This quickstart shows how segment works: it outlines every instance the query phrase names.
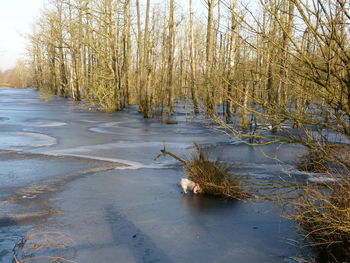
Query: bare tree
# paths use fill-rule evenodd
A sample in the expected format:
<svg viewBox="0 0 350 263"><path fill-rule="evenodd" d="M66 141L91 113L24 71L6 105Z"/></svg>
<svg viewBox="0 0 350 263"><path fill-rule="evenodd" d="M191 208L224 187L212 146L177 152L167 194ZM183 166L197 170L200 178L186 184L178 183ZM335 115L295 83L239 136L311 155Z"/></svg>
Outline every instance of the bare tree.
<svg viewBox="0 0 350 263"><path fill-rule="evenodd" d="M174 0L170 0L169 22L169 27L168 48L169 48L168 55L168 112L171 117L174 113L174 86L173 79L174 71L174 51L175 33L174 12Z"/></svg>
<svg viewBox="0 0 350 263"><path fill-rule="evenodd" d="M129 105L131 104L131 47L131 25L130 4L130 0L125 0L124 5L124 21L123 42L123 50L124 56L123 71L122 75L124 79L123 83L125 91L126 94L124 96L125 100L124 104Z"/></svg>
<svg viewBox="0 0 350 263"><path fill-rule="evenodd" d="M234 81L235 75L236 63L238 48L238 27L237 14L238 16L237 9L237 2L236 0L232 0L231 3L230 8L231 16L230 33L229 54L228 77L227 75L228 81L228 85L226 99L225 98L226 104L226 122L230 122L231 119L232 101L230 98L233 96L233 88L232 88L235 84L235 79Z"/></svg>
<svg viewBox="0 0 350 263"><path fill-rule="evenodd" d="M189 37L190 52L191 60L191 92L194 110L195 113L199 113L198 102L197 88L196 79L196 67L195 48L193 26L193 7L192 0L189 0L189 17L190 15L189 22L189 32L190 30Z"/></svg>
<svg viewBox="0 0 350 263"><path fill-rule="evenodd" d="M214 41L213 36L214 38L213 29L213 22L214 12L215 0L206 0L207 8L208 8L207 27L206 53L206 87L207 85L206 92L206 101L207 111L209 112L214 110L214 98L210 95L212 95L212 85L211 83L212 79L213 55Z"/></svg>

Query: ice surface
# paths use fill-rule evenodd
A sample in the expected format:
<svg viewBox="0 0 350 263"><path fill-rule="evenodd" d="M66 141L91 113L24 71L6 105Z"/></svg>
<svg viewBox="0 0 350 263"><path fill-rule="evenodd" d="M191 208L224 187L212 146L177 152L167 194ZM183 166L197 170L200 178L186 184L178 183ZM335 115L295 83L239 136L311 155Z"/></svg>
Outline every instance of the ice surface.
<svg viewBox="0 0 350 263"><path fill-rule="evenodd" d="M183 157L190 156L194 142L200 143L210 151L210 157L232 163L235 173L264 179L294 173L295 155L303 153L303 149L292 145L270 145L265 148L253 148L230 139L198 123L188 123L183 115L177 118L178 124L170 125L145 119L132 107L121 112L107 113L86 111L71 101L54 97L48 102L42 102L34 89L23 90L0 88L0 117L7 121L1 121L0 134L0 150L24 150L23 156L12 157L10 151L0 155L3 170L0 174L2 184L0 188L0 222L5 223L0 229L0 254L10 261L14 244L24 237L29 227L40 231L63 232L70 234L74 239L73 245L66 249L53 249L46 251L48 255L66 256L73 261L91 263L100 262L235 262L279 263L298 254L300 249L290 246L282 240L299 239L294 223L282 218L272 203L260 202L233 202L202 196L182 195L178 185L185 172L173 158L165 157L154 160L166 143L167 150ZM305 174L299 173L299 177L308 178ZM60 211L51 214L44 211ZM29 215L42 215L34 217Z"/></svg>
<svg viewBox="0 0 350 263"><path fill-rule="evenodd" d="M50 136L44 134L29 132L0 132L0 149L3 150L14 149L14 148L18 150L18 149L31 147L38 147L51 146L57 143L56 139Z"/></svg>

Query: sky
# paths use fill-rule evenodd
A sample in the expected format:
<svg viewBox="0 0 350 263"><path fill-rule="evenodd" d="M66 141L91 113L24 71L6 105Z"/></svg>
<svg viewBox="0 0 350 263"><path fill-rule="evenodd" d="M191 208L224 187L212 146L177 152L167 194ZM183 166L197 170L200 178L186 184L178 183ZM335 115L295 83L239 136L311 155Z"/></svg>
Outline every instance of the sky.
<svg viewBox="0 0 350 263"><path fill-rule="evenodd" d="M46 0L0 0L0 70L4 71L13 67L16 63L17 59L24 55L25 49L25 35L30 33L33 22L38 17L43 6Z"/></svg>
<svg viewBox="0 0 350 263"><path fill-rule="evenodd" d="M17 60L25 55L26 40L25 35L31 32L32 26L34 22L39 16L41 11L48 0L0 0L0 72L14 67ZM194 0L193 2L195 7L203 7L201 3L202 0ZM176 2L181 5L188 2L188 0L177 0Z"/></svg>

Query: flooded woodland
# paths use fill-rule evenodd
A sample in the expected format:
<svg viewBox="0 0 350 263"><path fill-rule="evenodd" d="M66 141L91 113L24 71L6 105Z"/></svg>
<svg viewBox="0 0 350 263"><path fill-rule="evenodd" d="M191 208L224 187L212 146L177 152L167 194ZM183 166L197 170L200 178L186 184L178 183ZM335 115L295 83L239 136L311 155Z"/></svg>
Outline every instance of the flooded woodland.
<svg viewBox="0 0 350 263"><path fill-rule="evenodd" d="M284 0L257 1L219 0L166 0L49 0L27 36L26 55L11 69L0 73L0 262L22 263L27 262L149 262L323 263L350 262L350 44L349 40L350 2L343 0L332 1L318 0L306 1ZM189 179L188 194L181 178Z"/></svg>

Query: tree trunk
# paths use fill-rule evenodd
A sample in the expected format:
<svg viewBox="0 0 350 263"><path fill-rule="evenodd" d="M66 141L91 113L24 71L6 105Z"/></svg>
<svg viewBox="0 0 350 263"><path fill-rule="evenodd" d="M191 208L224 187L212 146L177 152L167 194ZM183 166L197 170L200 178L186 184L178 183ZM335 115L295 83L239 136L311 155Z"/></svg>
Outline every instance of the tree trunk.
<svg viewBox="0 0 350 263"><path fill-rule="evenodd" d="M144 109L143 105L144 101L144 89L142 81L144 73L142 72L144 71L143 64L143 59L142 38L141 20L140 9L140 5L139 0L136 0L137 21L137 72L136 85L138 93L138 111L143 113Z"/></svg>
<svg viewBox="0 0 350 263"><path fill-rule="evenodd" d="M150 82L151 78L150 79L151 73L151 68L149 64L149 49L150 51L149 44L149 22L150 4L150 0L147 0L146 7L145 27L144 30L144 41L143 45L144 49L143 54L143 70L141 86L143 82L144 83L145 89L143 108L144 117L146 118L150 118L152 117L152 113L150 100L151 94L151 86Z"/></svg>
<svg viewBox="0 0 350 263"><path fill-rule="evenodd" d="M279 83L276 96L276 101L277 105L285 106L286 102L286 93L285 86L287 79L288 56L288 52L289 48L288 47L293 28L294 10L294 4L290 1L285 1L284 5L285 5L282 11L287 14L282 14L282 16L286 18L281 20L285 23L282 24L283 29L282 40L282 47L280 60Z"/></svg>
<svg viewBox="0 0 350 263"><path fill-rule="evenodd" d="M131 103L131 96L130 77L131 55L131 45L130 30L131 24L130 19L131 21L130 14L130 0L125 0L124 7L124 29L123 36L124 56L123 75L124 81L125 97L125 103L123 104L130 105Z"/></svg>
<svg viewBox="0 0 350 263"><path fill-rule="evenodd" d="M194 45L194 41L193 22L193 11L192 0L189 0L189 4L190 22L190 37L189 41L190 45L191 67L191 91L192 99L193 103L194 113L199 113L198 102L197 88L196 81L196 62Z"/></svg>
<svg viewBox="0 0 350 263"><path fill-rule="evenodd" d="M229 60L228 78L229 82L227 90L226 99L226 122L230 122L231 120L232 101L233 97L233 91L232 87L234 86L234 82L236 67L236 61L237 57L236 57L238 49L238 23L236 18L237 14L237 0L232 0L230 9L231 13L231 18L230 37Z"/></svg>
<svg viewBox="0 0 350 263"><path fill-rule="evenodd" d="M112 71L113 81L112 92L111 90L112 96L111 95L112 100L111 105L112 108L108 110L120 110L120 95L119 84L118 59L117 44L118 46L116 33L115 14L114 1L112 0L106 0L106 4L108 15L108 22L109 29L108 27L109 37L110 46L111 60L111 65Z"/></svg>
<svg viewBox="0 0 350 263"><path fill-rule="evenodd" d="M207 0L208 10L207 30L206 49L206 100L207 112L209 113L213 111L214 107L213 102L213 98L211 97L212 91L212 84L211 80L212 76L213 50L213 27L214 5L214 1L216 0Z"/></svg>
<svg viewBox="0 0 350 263"><path fill-rule="evenodd" d="M174 0L170 0L169 24L168 49L169 47L168 54L168 106L168 111L170 117L174 114L174 88L173 77L174 71L173 73L174 63L174 44L175 34L174 13Z"/></svg>

